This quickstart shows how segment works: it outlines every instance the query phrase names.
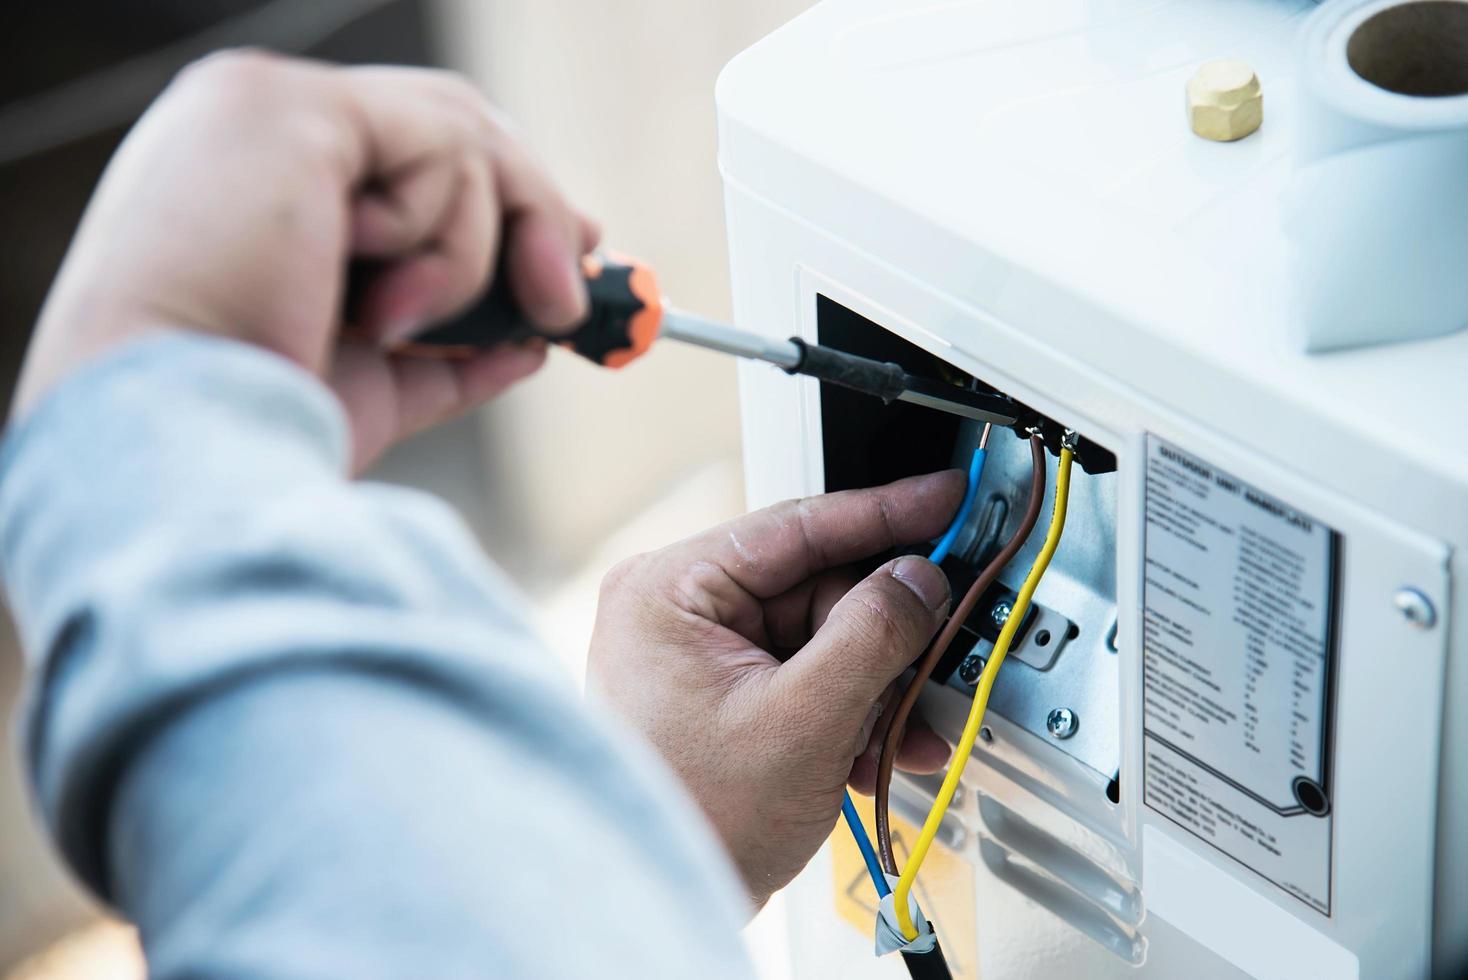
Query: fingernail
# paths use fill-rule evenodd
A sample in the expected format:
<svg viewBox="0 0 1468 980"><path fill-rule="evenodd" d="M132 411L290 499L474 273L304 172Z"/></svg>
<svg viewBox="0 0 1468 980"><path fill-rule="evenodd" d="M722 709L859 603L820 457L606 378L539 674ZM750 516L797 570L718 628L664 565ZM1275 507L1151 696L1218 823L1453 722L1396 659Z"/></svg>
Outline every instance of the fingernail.
<svg viewBox="0 0 1468 980"><path fill-rule="evenodd" d="M919 556L912 555L899 558L892 567L891 575L912 591L929 611L934 611L947 606L950 596L950 588L947 578L935 564Z"/></svg>

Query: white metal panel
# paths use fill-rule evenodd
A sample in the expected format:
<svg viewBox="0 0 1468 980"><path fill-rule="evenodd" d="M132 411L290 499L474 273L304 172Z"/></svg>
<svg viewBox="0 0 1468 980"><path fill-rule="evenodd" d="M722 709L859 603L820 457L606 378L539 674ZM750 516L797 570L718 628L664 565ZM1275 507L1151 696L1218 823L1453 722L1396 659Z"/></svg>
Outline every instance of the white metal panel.
<svg viewBox="0 0 1468 980"><path fill-rule="evenodd" d="M1146 828L1215 863L1228 875L1251 883L1283 912L1359 955L1362 977L1425 977L1430 962L1439 748L1447 622L1425 630L1407 621L1393 606L1394 593L1407 586L1425 593L1443 616L1449 611L1448 547L1348 501L1331 489L1331 473L1298 474L1260 460L1246 444L1180 421L1172 413L1157 407L1149 424L1151 431L1305 511L1339 532L1342 538L1339 642L1334 718L1334 903L1329 920L1149 810L1142 811ZM1252 920L1255 902L1232 902L1233 890L1209 896L1216 915L1228 922ZM1168 886L1194 887L1174 875L1158 880L1160 907L1186 907L1189 903L1165 891ZM1238 961L1248 961L1255 939L1241 928L1229 944ZM1321 433L1319 439L1336 440L1341 452L1351 452L1348 437Z"/></svg>
<svg viewBox="0 0 1468 980"><path fill-rule="evenodd" d="M1138 637L1141 447L1145 432L1157 432L1321 518L1344 535L1343 641L1338 691L1337 908L1333 919L1314 922L1316 914L1221 856L1183 839L1180 844L1263 896L1282 915L1303 922L1361 957L1363 975L1415 975L1425 969L1430 918L1438 726L1444 628L1426 634L1407 626L1391 607L1391 593L1401 584L1413 584L1448 608L1445 547L1372 514L1323 485L1331 482L1280 467L1228 434L1229 422L1203 429L1167 407L936 293L734 187L729 196L731 219L770 268L784 271L738 292L742 326L813 336L813 298L821 290L1059 418L1075 421L1118 451L1123 477L1119 523L1122 636ZM819 415L814 386L759 367L746 370L745 400L752 504L820 489ZM1121 724L1128 752L1123 771L1138 772L1140 660L1135 642L1124 642ZM1134 843L1142 813L1135 779L1123 779L1125 838ZM1374 704L1389 708L1393 750L1381 750ZM1029 941L1052 949L1059 920L1043 929L1027 926ZM967 321L963 346L944 347L934 335ZM976 790L993 777L977 766L964 784ZM1220 898L1218 914L1225 919L1248 912ZM1162 976L1154 941L1144 970ZM752 250L736 235L735 262L747 261ZM1349 453L1349 436L1320 434ZM1398 651L1412 664L1402 672L1402 656L1376 657L1375 650ZM1401 898L1385 905L1378 900L1384 886ZM795 902L796 916L813 917L817 910ZM1151 939L1160 927L1154 918L1143 929ZM1394 843L1388 850L1375 843L1386 836ZM1003 901L1003 889L985 901Z"/></svg>
<svg viewBox="0 0 1468 980"><path fill-rule="evenodd" d="M1343 478L1346 495L1398 499L1409 527L1439 532L1420 520L1444 482L1468 482L1468 402L1458 396L1458 381L1468 357L1468 332L1431 341L1312 358L1293 349L1279 200L1291 137L1294 16L1312 5L1271 0L1119 0L1089 6L1085 24L991 52L978 43L963 55L884 67L844 56L837 39L898 16L942 47L953 7L973 12L974 29L1025 4L828 0L731 62L718 82L722 167L733 181L898 270L1012 325L1047 347L1067 350L1109 376L1208 418L1269 416L1253 437L1260 451L1277 460L1329 466ZM1264 80L1268 119L1258 135L1231 145L1192 138L1183 119L1181 87L1188 67L1223 53L1252 62ZM1399 466L1385 472L1366 455L1332 458L1313 436L1322 423L1351 432L1361 447L1390 449ZM1140 100L1150 107L1146 131L1095 129L1098 112L1113 116ZM995 116L1029 114L1054 99L1058 110L1022 133L996 126ZM1449 516L1451 540L1468 535L1468 511ZM1096 192L1099 185L1136 187L1133 198ZM1091 134L1059 148L1052 142L1076 131ZM1135 203L1138 197L1168 210L1163 218Z"/></svg>
<svg viewBox="0 0 1468 980"><path fill-rule="evenodd" d="M1356 980L1360 975L1359 961L1353 953L1290 916L1280 916L1270 902L1225 874L1211 862L1202 859L1150 824L1143 830L1147 859L1144 881L1152 910L1211 950L1227 958L1259 980L1295 980L1307 976L1325 980Z"/></svg>

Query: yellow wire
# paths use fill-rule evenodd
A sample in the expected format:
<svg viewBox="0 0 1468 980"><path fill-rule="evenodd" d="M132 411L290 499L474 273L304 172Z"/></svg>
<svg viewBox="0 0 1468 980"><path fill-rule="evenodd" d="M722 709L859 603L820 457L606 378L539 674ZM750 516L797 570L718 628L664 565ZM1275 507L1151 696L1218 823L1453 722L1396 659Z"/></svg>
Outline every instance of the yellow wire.
<svg viewBox="0 0 1468 980"><path fill-rule="evenodd" d="M950 767L894 889L894 910L904 937L910 941L917 938L918 932L909 912L909 896L917 874L936 836L940 824L954 796L965 766L972 752L998 671L1023 620L1029 604L1059 544L1065 523L1069 491L1072 451L1063 448L1059 460L1053 513L1044 544L1029 571L980 678L971 709Z"/></svg>

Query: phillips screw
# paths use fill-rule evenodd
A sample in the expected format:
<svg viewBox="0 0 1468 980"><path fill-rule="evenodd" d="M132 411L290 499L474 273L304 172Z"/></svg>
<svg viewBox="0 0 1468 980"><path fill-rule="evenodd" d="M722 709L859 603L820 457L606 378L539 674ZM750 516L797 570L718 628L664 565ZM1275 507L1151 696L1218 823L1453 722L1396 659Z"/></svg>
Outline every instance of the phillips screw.
<svg viewBox="0 0 1468 980"><path fill-rule="evenodd" d="M1051 710L1047 718L1047 729L1052 736L1059 740L1068 739L1074 735L1078 727L1078 719L1075 713L1069 708L1060 707Z"/></svg>
<svg viewBox="0 0 1468 980"><path fill-rule="evenodd" d="M961 662L958 672L961 680L966 684L972 686L976 685L984 667L984 659L976 654L970 654Z"/></svg>

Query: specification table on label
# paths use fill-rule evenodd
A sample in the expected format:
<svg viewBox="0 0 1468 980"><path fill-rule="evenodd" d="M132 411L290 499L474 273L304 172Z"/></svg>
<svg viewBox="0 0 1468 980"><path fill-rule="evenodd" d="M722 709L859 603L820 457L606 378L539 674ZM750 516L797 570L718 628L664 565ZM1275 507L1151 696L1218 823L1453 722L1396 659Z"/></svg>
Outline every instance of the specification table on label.
<svg viewBox="0 0 1468 980"><path fill-rule="evenodd" d="M1329 767L1335 532L1283 502L1156 437L1149 437L1147 451L1144 606L1144 796L1145 804L1325 914L1330 912L1331 805Z"/></svg>

